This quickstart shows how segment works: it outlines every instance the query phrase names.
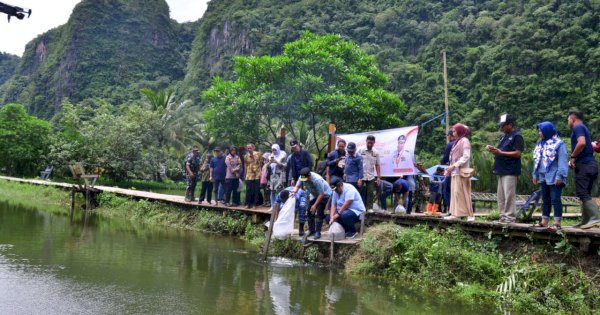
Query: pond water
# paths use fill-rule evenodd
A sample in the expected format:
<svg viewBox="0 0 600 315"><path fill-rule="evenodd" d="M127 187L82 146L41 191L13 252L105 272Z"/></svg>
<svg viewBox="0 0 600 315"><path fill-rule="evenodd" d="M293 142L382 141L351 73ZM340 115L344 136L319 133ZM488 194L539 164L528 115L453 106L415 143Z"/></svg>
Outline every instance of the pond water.
<svg viewBox="0 0 600 315"><path fill-rule="evenodd" d="M117 220L110 220L80 213L75 222L70 222L68 217L0 202L0 314L280 314L491 314L493 309L464 309L459 305L440 304L437 297L424 297L398 285L346 276L340 271L333 271L284 259L273 259L263 263L256 251L237 238L143 226Z"/></svg>

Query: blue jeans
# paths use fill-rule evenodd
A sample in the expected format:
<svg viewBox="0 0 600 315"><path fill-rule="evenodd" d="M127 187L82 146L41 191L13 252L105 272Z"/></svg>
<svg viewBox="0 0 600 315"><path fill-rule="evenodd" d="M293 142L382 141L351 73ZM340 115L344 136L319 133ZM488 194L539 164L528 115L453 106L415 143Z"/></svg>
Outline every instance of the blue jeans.
<svg viewBox="0 0 600 315"><path fill-rule="evenodd" d="M350 210L345 210L341 215L339 222L344 228L346 233L350 233L352 234L356 233L355 223L359 222L360 221L359 217L354 211Z"/></svg>
<svg viewBox="0 0 600 315"><path fill-rule="evenodd" d="M563 207L561 199L562 186L551 185L547 185L545 181L541 181L541 191L543 204L542 205L542 216L549 219L551 207L554 207L554 218L562 218L562 211Z"/></svg>

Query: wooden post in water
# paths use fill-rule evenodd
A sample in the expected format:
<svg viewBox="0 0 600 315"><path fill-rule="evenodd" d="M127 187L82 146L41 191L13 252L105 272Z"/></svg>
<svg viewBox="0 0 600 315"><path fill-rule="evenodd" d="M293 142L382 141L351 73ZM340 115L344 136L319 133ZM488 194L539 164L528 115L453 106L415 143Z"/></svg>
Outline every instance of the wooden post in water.
<svg viewBox="0 0 600 315"><path fill-rule="evenodd" d="M269 226L267 240L266 238L266 243L264 247L264 251L263 260L266 260L272 236L274 223L275 213L279 211L279 203L276 203L273 207L271 213Z"/></svg>
<svg viewBox="0 0 600 315"><path fill-rule="evenodd" d="M330 266L333 266L334 256L334 249L335 239L335 235L334 233L330 233L331 238L330 245Z"/></svg>
<svg viewBox="0 0 600 315"><path fill-rule="evenodd" d="M91 208L91 195L90 190L86 185L85 190L86 207L86 211L89 211Z"/></svg>
<svg viewBox="0 0 600 315"><path fill-rule="evenodd" d="M70 212L70 220L72 223L74 215L75 201L75 197L76 191L75 187L72 187L70 198L71 203Z"/></svg>

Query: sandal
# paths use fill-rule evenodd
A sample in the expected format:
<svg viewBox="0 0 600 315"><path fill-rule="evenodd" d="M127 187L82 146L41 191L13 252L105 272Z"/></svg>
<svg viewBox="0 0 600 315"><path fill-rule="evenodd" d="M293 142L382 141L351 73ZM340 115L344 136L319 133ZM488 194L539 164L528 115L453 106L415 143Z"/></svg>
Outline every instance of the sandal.
<svg viewBox="0 0 600 315"><path fill-rule="evenodd" d="M561 230L561 228L562 228L560 224L556 224L556 223L548 227L549 230L556 231Z"/></svg>
<svg viewBox="0 0 600 315"><path fill-rule="evenodd" d="M539 228L548 228L548 225L545 225L540 222L535 224L534 224L530 227Z"/></svg>

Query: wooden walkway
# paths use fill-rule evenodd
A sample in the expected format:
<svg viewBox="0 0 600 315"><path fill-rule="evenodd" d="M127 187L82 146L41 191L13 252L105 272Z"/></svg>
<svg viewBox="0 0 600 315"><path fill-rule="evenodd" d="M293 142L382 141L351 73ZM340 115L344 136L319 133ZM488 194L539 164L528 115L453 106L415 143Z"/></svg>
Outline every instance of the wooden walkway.
<svg viewBox="0 0 600 315"><path fill-rule="evenodd" d="M250 209L246 209L243 207L226 207L220 204L209 204L205 202L201 204L194 202L186 202L182 196L155 193L115 187L96 185L94 188L98 189L104 192L109 192L117 195L139 199L162 202L179 205L187 207L202 208L207 208L225 210L230 210L254 213L267 216L270 215L270 209L266 207L257 207ZM13 177L0 176L0 179L15 182L37 185L58 187L65 189L71 189L74 185L69 183L55 182L40 180L15 178Z"/></svg>
<svg viewBox="0 0 600 315"><path fill-rule="evenodd" d="M470 222L458 220L445 220L439 217L427 216L419 213L408 215L390 214L379 212L366 214L366 226L382 222L393 222L402 226L427 225L432 227L447 228L454 226L460 226L463 230L475 233L501 235L501 236L554 241L559 241L566 237L573 243L577 243L582 250L588 250L591 246L596 249L600 244L600 228L587 230L565 227L559 232L543 228L536 228L529 224L515 223L506 225L497 222L481 221ZM270 209L266 207L256 207L252 209L246 209L242 207L227 207L220 205L192 202L186 202L182 196L163 194L104 186L95 186L95 188L118 195L134 198L168 203L193 208L206 208L225 211L238 211L253 214L258 219L270 217ZM0 176L1 180L38 185L59 187L65 189L72 189L73 184L40 180L24 179ZM334 243L347 244L355 244L360 242L361 238L349 240L339 240ZM319 240L308 239L309 242L330 242L327 233L323 233L323 238ZM567 216L578 216L573 213ZM477 214L478 217L485 214ZM291 237L300 238L296 235Z"/></svg>

